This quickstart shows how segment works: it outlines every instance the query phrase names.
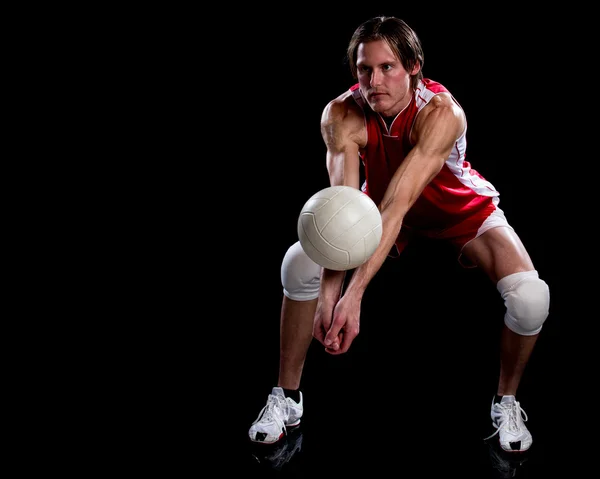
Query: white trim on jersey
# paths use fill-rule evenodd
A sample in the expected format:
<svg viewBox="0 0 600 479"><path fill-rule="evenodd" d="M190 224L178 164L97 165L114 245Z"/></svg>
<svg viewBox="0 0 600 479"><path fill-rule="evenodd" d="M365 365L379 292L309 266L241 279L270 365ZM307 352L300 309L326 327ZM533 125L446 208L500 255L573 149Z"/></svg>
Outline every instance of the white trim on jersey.
<svg viewBox="0 0 600 479"><path fill-rule="evenodd" d="M466 136L467 126L466 125L463 133L456 141L455 146L445 164L459 181L464 185L479 194L485 196L497 196L500 194L493 185L488 181L473 173L469 163L465 161L466 155L466 144L467 146ZM426 106L437 93L427 89L424 83L420 81L415 93L415 100L419 112ZM462 110L461 106L456 99L452 98L457 105Z"/></svg>
<svg viewBox="0 0 600 479"><path fill-rule="evenodd" d="M466 157L466 136L467 126L457 140L453 149L449 157L445 163L448 168L461 183L475 192L480 195L494 197L499 196L499 193L493 185L493 184L474 173L469 163L465 161ZM427 88L423 81L420 81L415 91L415 100L418 112L428 104L437 93L433 92ZM364 110L366 103L359 88L351 92L357 104ZM452 98L462 111L462 107L452 95ZM362 188L364 192L366 185L363 184Z"/></svg>

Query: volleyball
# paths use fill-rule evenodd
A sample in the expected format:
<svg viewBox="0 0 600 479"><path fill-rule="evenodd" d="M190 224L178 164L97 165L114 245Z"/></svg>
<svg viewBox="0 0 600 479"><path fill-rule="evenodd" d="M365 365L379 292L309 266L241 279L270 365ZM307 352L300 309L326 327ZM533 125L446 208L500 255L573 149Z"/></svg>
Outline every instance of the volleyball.
<svg viewBox="0 0 600 479"><path fill-rule="evenodd" d="M330 186L319 191L309 198L301 210L297 225L299 241L305 252L314 262L328 269L342 271L358 267L370 258L378 246L382 235L382 218L377 206L370 197L359 189L348 186Z"/></svg>

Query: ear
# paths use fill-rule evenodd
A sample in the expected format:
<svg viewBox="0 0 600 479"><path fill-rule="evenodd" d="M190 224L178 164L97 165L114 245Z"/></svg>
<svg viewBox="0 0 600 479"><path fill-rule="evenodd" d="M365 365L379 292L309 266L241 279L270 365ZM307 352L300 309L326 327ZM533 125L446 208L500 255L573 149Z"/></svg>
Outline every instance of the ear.
<svg viewBox="0 0 600 479"><path fill-rule="evenodd" d="M412 76L416 75L419 71L421 67L421 65L419 61L417 60L414 65L410 73L411 77Z"/></svg>

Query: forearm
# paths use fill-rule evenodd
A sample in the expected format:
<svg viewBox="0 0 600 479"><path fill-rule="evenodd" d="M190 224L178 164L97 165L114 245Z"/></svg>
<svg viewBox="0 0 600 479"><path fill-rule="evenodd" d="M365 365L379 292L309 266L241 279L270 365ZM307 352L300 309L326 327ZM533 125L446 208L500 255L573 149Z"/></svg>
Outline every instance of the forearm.
<svg viewBox="0 0 600 479"><path fill-rule="evenodd" d="M320 288L320 297L322 302L334 304L339 300L346 272L344 271L336 271L322 268Z"/></svg>
<svg viewBox="0 0 600 479"><path fill-rule="evenodd" d="M444 154L425 154L420 147L414 147L394 174L379 206L381 211L383 231L379 246L369 260L357 268L348 286L347 292L362 297L368 284L379 270L389 253L399 234L404 217L410 209L425 187L441 169L445 158Z"/></svg>
<svg viewBox="0 0 600 479"><path fill-rule="evenodd" d="M361 297L372 279L379 270L387 257L396 240L399 233L403 218L397 214L393 214L388 208L381 211L382 219L382 236L379 244L376 250L369 259L355 270L350 282L349 282L346 294L355 294Z"/></svg>

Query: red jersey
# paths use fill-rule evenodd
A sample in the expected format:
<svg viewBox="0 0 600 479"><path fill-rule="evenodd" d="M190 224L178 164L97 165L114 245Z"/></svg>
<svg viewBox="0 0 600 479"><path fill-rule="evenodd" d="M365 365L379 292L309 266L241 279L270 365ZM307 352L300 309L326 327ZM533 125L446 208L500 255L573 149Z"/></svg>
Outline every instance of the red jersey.
<svg viewBox="0 0 600 479"><path fill-rule="evenodd" d="M496 207L493 198L499 195L498 191L466 161L466 127L461 136L457 139L450 155L441 170L425 188L404 218L403 229L416 230L425 235L435 237L446 237L445 232L454 231L460 235L461 225L472 223L471 219L478 217L485 219ZM389 128L379 113L374 112L363 98L357 84L350 88L356 102L363 110L367 132L367 145L359 151L365 170L365 183L362 188L377 204L381 202L391 177L413 147L410 140L410 134L419 111L426 106L437 93L448 91L444 86L429 79L423 79L418 85L408 106L396 116Z"/></svg>

